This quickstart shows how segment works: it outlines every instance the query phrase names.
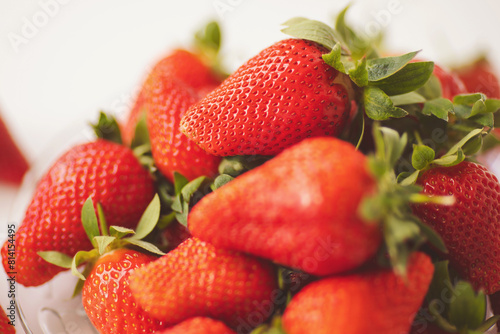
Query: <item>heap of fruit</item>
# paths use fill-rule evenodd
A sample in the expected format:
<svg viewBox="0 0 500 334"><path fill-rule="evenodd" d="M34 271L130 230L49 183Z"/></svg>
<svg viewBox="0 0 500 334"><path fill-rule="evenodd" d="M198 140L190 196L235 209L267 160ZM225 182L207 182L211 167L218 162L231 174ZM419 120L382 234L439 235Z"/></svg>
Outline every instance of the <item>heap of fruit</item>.
<svg viewBox="0 0 500 334"><path fill-rule="evenodd" d="M451 72L428 61L416 61L417 52L383 58L371 41L363 40L345 23L345 11L341 12L333 28L313 20L298 18L288 21L283 31L294 38L280 41L258 53L229 76L224 76L216 57L221 35L213 22L198 36L195 51L175 50L159 62L148 75L127 121L121 125L103 113L95 127L99 139L73 147L60 158L40 181L14 243L7 242L1 250L5 269L12 272L9 256L16 256L16 281L26 286L40 286L66 268L81 278L76 290L93 325L102 333L483 333L496 323L498 316L487 316L486 301L490 298L494 311L500 311L500 182L487 168L475 162L476 155L497 144L494 128L500 104L497 79L487 66Z"/></svg>

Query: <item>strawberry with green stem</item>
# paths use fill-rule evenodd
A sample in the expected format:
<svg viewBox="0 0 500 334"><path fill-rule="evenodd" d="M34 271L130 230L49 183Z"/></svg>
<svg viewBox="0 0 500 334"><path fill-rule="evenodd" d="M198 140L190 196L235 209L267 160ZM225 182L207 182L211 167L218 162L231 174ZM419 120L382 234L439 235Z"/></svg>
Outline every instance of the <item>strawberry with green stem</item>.
<svg viewBox="0 0 500 334"><path fill-rule="evenodd" d="M58 158L38 183L23 220L16 233L16 241L6 241L2 249L3 266L6 272L16 272L16 282L25 286L38 286L48 281L63 269L46 262L36 255L38 251L56 250L70 256L74 255L80 250L89 249L93 246L86 237L79 214L86 199L90 196L105 209L108 215L110 224L119 224L128 228L135 227L142 213L154 195L154 185L152 177L128 147L103 139L96 140L74 146ZM117 137L108 125L100 127L100 133L110 138ZM15 267L9 263L9 256L15 254ZM101 121L105 122L105 117L101 117Z"/></svg>
<svg viewBox="0 0 500 334"><path fill-rule="evenodd" d="M4 308L0 308L0 332L4 334L15 334L16 332L15 325L15 321L13 322L6 314L4 310Z"/></svg>
<svg viewBox="0 0 500 334"><path fill-rule="evenodd" d="M129 286L129 277L131 272L157 259L153 254L164 255L156 246L140 240L150 234L157 222L160 214L160 197L156 196L144 212L137 226L136 231L120 226L112 226L108 228L102 205L97 205L99 218L96 216L91 198L87 199L82 209L82 224L94 248L89 251L80 251L72 258L63 253L52 251L39 252L40 256L49 262L72 270L73 274L80 278L75 289L75 295L82 291L82 302L86 313L92 323L99 332L104 334L131 333L152 333L167 327L162 321L152 318L142 309L138 305L131 293ZM84 263L85 267L83 274L77 269ZM142 251L134 250L138 246Z"/></svg>
<svg viewBox="0 0 500 334"><path fill-rule="evenodd" d="M262 165L236 178L203 198L193 207L188 216L188 226L192 235L222 248L237 250L263 257L285 266L302 270L310 274L325 276L354 269L373 257L381 245L383 239L397 273L403 273L410 252L428 238L442 247L435 235L412 214L408 202L415 200L432 200L418 194L419 188L398 186L393 168L406 144L406 136L401 137L393 130L378 127L374 132L378 149L376 154L368 158L359 152L350 144L339 139L328 137L308 139L287 149ZM432 198L437 203L447 203L447 198Z"/></svg>

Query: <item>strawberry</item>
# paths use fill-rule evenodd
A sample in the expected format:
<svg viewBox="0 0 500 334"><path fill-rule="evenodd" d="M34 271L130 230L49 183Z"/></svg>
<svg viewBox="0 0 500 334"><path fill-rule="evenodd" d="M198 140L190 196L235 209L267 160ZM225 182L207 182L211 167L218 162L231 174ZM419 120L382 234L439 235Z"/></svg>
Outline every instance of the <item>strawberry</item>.
<svg viewBox="0 0 500 334"><path fill-rule="evenodd" d="M219 321L210 318L200 317L196 317L184 321L172 327L156 333L159 334L237 334L230 329L223 323Z"/></svg>
<svg viewBox="0 0 500 334"><path fill-rule="evenodd" d="M352 90L349 78L326 64L322 58L323 54L328 53L328 49L314 42L298 39L288 39L279 42L265 49L244 64L218 87L199 102L190 108L181 121L181 131L211 154L222 156L247 155L274 155L307 137L324 136L338 136L343 130L348 120L351 108L349 96Z"/></svg>
<svg viewBox="0 0 500 334"><path fill-rule="evenodd" d="M24 156L11 136L6 125L0 116L0 182L4 182L14 184L19 184L28 168L28 164Z"/></svg>
<svg viewBox="0 0 500 334"><path fill-rule="evenodd" d="M200 316L213 318L224 322L234 328L251 325L256 326L267 319L273 310L273 296L277 288L275 271L272 265L264 261L242 253L220 249L198 239L190 238L176 248L159 259L134 271L130 276L130 287L133 295L138 304L142 307L152 316L163 321L169 325L174 325L187 319Z"/></svg>
<svg viewBox="0 0 500 334"><path fill-rule="evenodd" d="M207 93L208 87L212 88L219 84L219 81L209 67L204 64L198 56L186 50L181 49L177 49L162 59L154 66L140 90L126 122L122 127L122 134L124 143L131 144L135 134L136 126L144 111L145 105L145 99L147 94L151 88L148 83L154 77L163 77L177 82L178 84L192 88L193 90Z"/></svg>
<svg viewBox="0 0 500 334"><path fill-rule="evenodd" d="M165 177L171 181L174 180L174 172L178 172L190 180L203 176L213 177L217 174L220 158L208 154L180 132L179 125L181 118L189 107L198 101L200 97L196 90L175 80L171 75L151 77L146 95L147 125L150 137L152 154L156 165Z"/></svg>
<svg viewBox="0 0 500 334"><path fill-rule="evenodd" d="M472 162L465 161L451 167L435 167L425 170L418 178L417 183L423 187L423 193L430 196L443 195L454 195L456 204L447 207L437 206L431 203L413 205L413 213L425 223L432 227L442 238L449 252L448 257L452 266L477 289L482 288L488 295L500 290L500 191L500 185L496 177L484 167Z"/></svg>
<svg viewBox="0 0 500 334"><path fill-rule="evenodd" d="M370 269L350 274L330 277L313 283L307 286L292 299L283 315L283 326L288 334L303 333L327 334L332 333L358 334L356 333L391 334L408 333L413 319L424 298L432 278L434 268L428 256L423 253L415 253L410 259L407 276L403 277L397 276L391 269Z"/></svg>
<svg viewBox="0 0 500 334"><path fill-rule="evenodd" d="M142 213L154 195L154 186L151 176L142 166L129 148L103 139L99 139L95 141L74 146L57 160L39 182L21 225L17 230L15 242L6 242L1 250L5 272L17 272L16 279L18 283L27 286L36 286L45 283L63 269L47 263L36 254L40 251L54 250L73 256L79 250L84 250L92 247L81 224L80 211L86 199L91 195L108 213L109 223L131 228L136 225ZM9 262L9 257L15 257L15 269Z"/></svg>
<svg viewBox="0 0 500 334"><path fill-rule="evenodd" d="M100 257L85 281L82 292L82 300L85 311L92 323L99 332L104 334L121 333L153 333L165 327L161 321L153 319L140 308L134 300L129 287L129 276L132 271L156 259L156 257L144 254L134 250L124 249L117 249Z"/></svg>
<svg viewBox="0 0 500 334"><path fill-rule="evenodd" d="M166 248L170 250L174 249L191 236L187 228L183 225L176 221L172 221L166 228L161 231L161 242Z"/></svg>
<svg viewBox="0 0 500 334"><path fill-rule="evenodd" d="M0 333L5 334L12 334L16 333L15 327L15 322L12 322L7 316L3 308L0 308Z"/></svg>
<svg viewBox="0 0 500 334"><path fill-rule="evenodd" d="M374 255L381 242L381 233L378 223L365 221L358 213L358 207L363 198L374 193L376 183L368 168L367 158L347 142L331 137L320 137L308 139L287 149L261 166L249 171L201 199L193 208L188 217L188 225L192 235L220 247L246 252L269 259L286 266L300 269L314 275L327 275L355 268Z"/></svg>
<svg viewBox="0 0 500 334"><path fill-rule="evenodd" d="M487 97L492 98L500 99L500 82L490 62L485 58L483 57L470 64L456 69L454 69L454 73L462 80L466 88L467 92L472 93L480 92L486 95Z"/></svg>

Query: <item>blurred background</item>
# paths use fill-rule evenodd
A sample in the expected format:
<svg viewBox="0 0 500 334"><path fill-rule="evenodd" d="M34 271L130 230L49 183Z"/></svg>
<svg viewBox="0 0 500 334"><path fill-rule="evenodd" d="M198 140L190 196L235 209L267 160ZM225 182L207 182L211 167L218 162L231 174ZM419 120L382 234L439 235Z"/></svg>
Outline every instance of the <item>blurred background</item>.
<svg viewBox="0 0 500 334"><path fill-rule="evenodd" d="M176 1L154 0L145 1L117 0L100 1L94 0L0 0L0 113L29 163L45 160L50 153L63 147L85 127L87 123L96 119L99 110L110 111L122 119L131 107L135 96L149 68L174 47L189 46L194 32L211 20L217 20L222 27L223 37L222 57L226 68L231 71L265 47L285 37L280 31L282 23L293 16L301 16L332 23L337 13L350 3L347 21L356 27L361 34L371 37L385 30L385 49L392 53L422 50L420 57L432 60L444 66L457 66L468 63L480 54L487 53L496 71L500 72L500 46L498 34L500 30L500 0L442 0L438 1L384 0L331 1L313 0L192 0ZM5 237L4 224L13 219L12 204L17 191L15 186L0 185L0 237ZM5 293L0 293L0 305L6 300Z"/></svg>

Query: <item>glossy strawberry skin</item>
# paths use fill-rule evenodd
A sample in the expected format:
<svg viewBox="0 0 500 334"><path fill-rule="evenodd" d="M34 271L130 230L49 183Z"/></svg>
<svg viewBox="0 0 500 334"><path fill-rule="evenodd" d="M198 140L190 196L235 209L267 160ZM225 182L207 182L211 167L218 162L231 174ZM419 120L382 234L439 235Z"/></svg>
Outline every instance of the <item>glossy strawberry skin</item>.
<svg viewBox="0 0 500 334"><path fill-rule="evenodd" d="M144 111L146 96L150 89L148 82L154 77L164 77L173 80L198 92L207 93L207 87L213 88L221 83L208 66L205 65L198 56L186 50L178 49L173 51L155 64L141 88L134 104L125 123L122 128L122 135L124 142L129 145L131 143L134 136L136 124Z"/></svg>
<svg viewBox="0 0 500 334"><path fill-rule="evenodd" d="M193 208L188 217L188 226L192 235L213 244L218 247L241 251L269 259L277 263L316 275L323 276L356 268L374 255L381 242L381 233L377 222L366 222L359 217L358 208L363 198L374 192L375 182L368 170L366 157L345 141L329 137L308 139L286 150L263 165L244 174L201 199Z"/></svg>
<svg viewBox="0 0 500 334"><path fill-rule="evenodd" d="M223 323L219 321L204 317L196 317L184 321L172 327L157 333L158 334L237 334L230 329Z"/></svg>
<svg viewBox="0 0 500 334"><path fill-rule="evenodd" d="M208 154L183 134L179 129L180 120L189 107L200 99L197 91L175 80L169 76L159 76L150 79L146 96L145 108L147 113L147 124L150 137L152 153L156 165L165 177L173 182L175 171L185 176L189 181L201 176L215 177L221 158Z"/></svg>
<svg viewBox="0 0 500 334"><path fill-rule="evenodd" d="M423 187L423 193L429 195L454 195L456 203L451 206L445 207L427 203L413 206L413 211L422 221L432 227L442 238L448 250L450 263L463 277L471 282L476 289L483 288L488 295L500 289L500 185L496 177L484 167L475 163L465 161L453 167L439 167L430 169L421 174L417 183Z"/></svg>
<svg viewBox="0 0 500 334"><path fill-rule="evenodd" d="M96 141L75 146L59 158L42 178L37 186L33 197L26 211L25 216L16 233L15 248L17 283L27 286L37 286L46 282L64 269L48 263L36 254L40 251L57 251L73 256L78 250L89 250L93 248L81 224L81 208L90 195L95 203L101 203L109 225L118 225L134 229L145 209L154 196L154 185L151 176L140 164L129 148L101 139ZM3 265L7 273L11 271L8 264L8 245L7 241L2 248Z"/></svg>
<svg viewBox="0 0 500 334"><path fill-rule="evenodd" d="M0 116L0 182L4 182L16 185L20 184L24 175L29 167L28 163L11 136L7 127Z"/></svg>
<svg viewBox="0 0 500 334"><path fill-rule="evenodd" d="M174 325L192 317L210 317L221 321L236 329L250 322L254 327L260 323L252 323L256 316L262 322L268 318L273 307L273 293L277 290L276 274L273 266L264 261L242 253L220 249L194 238L189 238L175 249L152 263L134 271L130 277L130 287L136 301L152 316L163 321L169 325Z"/></svg>
<svg viewBox="0 0 500 334"><path fill-rule="evenodd" d="M415 253L410 260L407 276L407 280L397 276L391 269L373 269L351 274L328 277L307 286L292 299L283 315L283 326L288 334L328 334L332 333L361 334L369 333L378 334L393 334L408 333L413 319L423 300L430 284L433 274L434 268L429 257L423 253Z"/></svg>
<svg viewBox="0 0 500 334"><path fill-rule="evenodd" d="M102 334L113 334L126 333L130 334L153 333L166 327L161 321L150 318L135 302L130 291L128 279L131 271L153 261L156 257L144 254L133 250L123 249L118 249L104 255L97 261L85 282L82 292L82 300L85 312L96 329Z"/></svg>
<svg viewBox="0 0 500 334"><path fill-rule="evenodd" d="M472 93L480 92L484 94L489 98L493 98L500 99L500 82L494 70L488 60L485 59L481 59L468 66L463 67L454 71L463 82L466 88L467 92Z"/></svg>
<svg viewBox="0 0 500 334"><path fill-rule="evenodd" d="M223 156L246 155L275 155L284 149L308 137L323 136L337 136L342 132L348 120L351 107L349 96L351 88L350 80L345 76L326 64L321 56L329 51L313 42L296 39L289 39L277 43L265 49L242 66L219 86L198 103L191 107L181 122L181 131L211 154Z"/></svg>
<svg viewBox="0 0 500 334"><path fill-rule="evenodd" d="M13 326L11 321L7 316L4 310L4 308L0 308L0 333L5 334L12 334L16 333L15 326ZM18 322L14 321L13 323L15 324Z"/></svg>

